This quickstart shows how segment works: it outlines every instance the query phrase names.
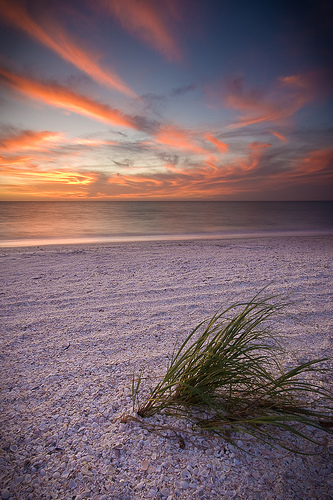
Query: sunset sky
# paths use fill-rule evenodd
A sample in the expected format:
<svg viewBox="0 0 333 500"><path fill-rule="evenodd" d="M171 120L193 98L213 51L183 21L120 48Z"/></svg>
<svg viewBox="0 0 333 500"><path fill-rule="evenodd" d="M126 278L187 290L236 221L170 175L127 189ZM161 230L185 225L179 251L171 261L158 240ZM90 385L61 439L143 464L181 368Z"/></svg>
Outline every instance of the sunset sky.
<svg viewBox="0 0 333 500"><path fill-rule="evenodd" d="M333 133L332 43L333 7L329 0L306 1L188 0L0 0L0 120L1 200L195 200L333 200Z"/></svg>

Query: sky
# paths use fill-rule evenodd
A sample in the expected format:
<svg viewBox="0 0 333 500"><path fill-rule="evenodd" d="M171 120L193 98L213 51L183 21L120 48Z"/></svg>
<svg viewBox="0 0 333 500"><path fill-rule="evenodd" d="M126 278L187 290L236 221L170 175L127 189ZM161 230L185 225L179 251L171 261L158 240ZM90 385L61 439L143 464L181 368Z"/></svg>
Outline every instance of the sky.
<svg viewBox="0 0 333 500"><path fill-rule="evenodd" d="M210 0L75 0L0 0L0 200L296 200L333 200L333 76L332 2L324 0L284 1Z"/></svg>

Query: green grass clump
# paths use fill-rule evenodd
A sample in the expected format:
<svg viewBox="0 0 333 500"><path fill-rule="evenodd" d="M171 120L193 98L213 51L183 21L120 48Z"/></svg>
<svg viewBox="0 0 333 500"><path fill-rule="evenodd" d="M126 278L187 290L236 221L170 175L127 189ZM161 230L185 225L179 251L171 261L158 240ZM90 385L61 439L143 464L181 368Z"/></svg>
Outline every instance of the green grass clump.
<svg viewBox="0 0 333 500"><path fill-rule="evenodd" d="M282 306L270 304L271 299L261 299L258 294L250 302L237 303L216 314L208 321L202 322L193 330L173 356L163 379L153 388L149 397L138 409L137 414L142 417L149 417L159 412L189 418L196 428L212 431L234 443L233 432L242 432L255 436L261 440L290 449L288 442L282 443L280 434L272 429L288 431L302 438L315 442L307 430L308 426L330 432L333 423L332 410L332 394L315 378L325 370L320 365L326 358L307 362L287 371L283 370L281 363L283 350L267 328L268 320ZM133 380L133 396L137 398L141 377L135 384Z"/></svg>

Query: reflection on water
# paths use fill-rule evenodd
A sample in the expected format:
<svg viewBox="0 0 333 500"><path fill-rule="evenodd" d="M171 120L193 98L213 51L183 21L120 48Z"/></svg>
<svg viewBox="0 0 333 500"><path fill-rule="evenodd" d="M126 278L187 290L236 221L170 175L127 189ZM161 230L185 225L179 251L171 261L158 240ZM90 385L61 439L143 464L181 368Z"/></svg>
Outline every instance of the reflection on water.
<svg viewBox="0 0 333 500"><path fill-rule="evenodd" d="M10 239L16 244L28 244L28 240L35 242L49 240L54 242L117 241L148 239L176 239L198 237L216 237L233 234L276 232L333 232L333 202L110 202L0 202L0 237L3 246Z"/></svg>

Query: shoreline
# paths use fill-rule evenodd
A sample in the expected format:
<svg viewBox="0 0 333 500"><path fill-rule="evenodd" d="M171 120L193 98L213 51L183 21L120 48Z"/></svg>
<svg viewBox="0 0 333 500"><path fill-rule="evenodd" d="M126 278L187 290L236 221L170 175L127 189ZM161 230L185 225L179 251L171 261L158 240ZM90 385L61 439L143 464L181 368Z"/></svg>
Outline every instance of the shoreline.
<svg viewBox="0 0 333 500"><path fill-rule="evenodd" d="M184 432L185 448L180 447L176 439L149 432L137 423L123 424L119 419L122 413L132 414L131 377L143 367L152 379L161 376L176 343L181 341L199 322L215 313L221 305L229 305L237 299L247 300L268 284L267 294L280 294L290 300L290 304L272 325L286 350L286 364L333 355L333 331L331 307L333 236L284 236L276 237L231 239L95 243L33 247L1 247L2 271L1 301L3 314L1 361L3 410L0 418L3 435L0 454L2 491L8 491L14 500L91 498L95 500L164 498L175 499L211 499L216 498L294 500L301 498L328 499L332 496L331 475L333 438L316 430L315 434L324 446L316 456L298 456L251 440L246 444L255 456L247 455L218 438L201 435L190 437ZM154 417L148 421L181 426L186 430L186 421L174 422L165 417ZM239 440L246 441L240 433Z"/></svg>
<svg viewBox="0 0 333 500"><path fill-rule="evenodd" d="M248 232L240 231L236 232L210 233L151 234L121 235L105 236L83 237L73 237L69 238L63 237L33 239L29 238L0 240L0 248L41 247L39 246L62 245L77 245L110 244L119 243L123 244L141 242L159 242L163 241L167 242L192 241L207 241L253 239L292 237L314 237L333 236L333 230L326 229L314 230L292 230L252 231Z"/></svg>

